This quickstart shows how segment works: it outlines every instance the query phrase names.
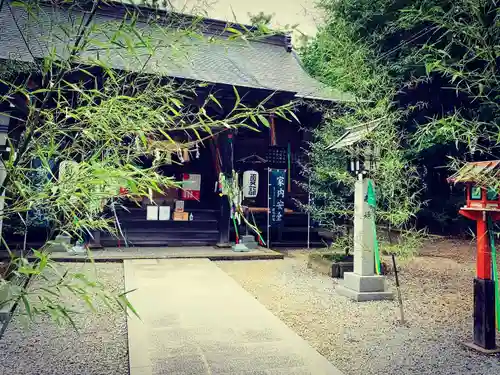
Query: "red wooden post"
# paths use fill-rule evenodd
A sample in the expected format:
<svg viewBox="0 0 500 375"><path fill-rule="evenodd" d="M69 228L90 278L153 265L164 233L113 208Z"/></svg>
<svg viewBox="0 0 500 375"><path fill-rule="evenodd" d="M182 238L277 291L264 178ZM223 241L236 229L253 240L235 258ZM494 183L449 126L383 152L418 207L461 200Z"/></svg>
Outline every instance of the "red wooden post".
<svg viewBox="0 0 500 375"><path fill-rule="evenodd" d="M473 332L474 336L474 340L471 347L484 351L496 351L495 306L495 298L494 294L495 282L491 279L492 275L491 266L491 249L487 221L487 213L482 210L473 210L461 209L460 214L477 222L477 250L476 277L474 280L474 307L473 320L474 328ZM493 221L500 219L498 212L489 213Z"/></svg>
<svg viewBox="0 0 500 375"><path fill-rule="evenodd" d="M469 207L470 207L470 202L471 198L470 200L471 188L471 184L467 183L469 184L466 184L466 206Z"/></svg>
<svg viewBox="0 0 500 375"><path fill-rule="evenodd" d="M491 250L488 232L487 223L484 217L476 218L477 224L477 256L476 273L478 278L487 280L491 279ZM483 212L480 212L481 216L483 216Z"/></svg>
<svg viewBox="0 0 500 375"><path fill-rule="evenodd" d="M467 163L458 173L448 179L448 182L457 183L466 183L466 205L458 212L465 217L476 221L477 249L476 274L474 281L473 343L465 345L489 354L500 352L496 345L495 293L496 283L493 278L491 244L493 240L488 228L490 222L500 221L500 193L496 199L488 200L488 190L485 186L474 185L477 181L477 175L482 174L496 178L500 169L500 160ZM480 190L481 196L474 199L471 195L475 186Z"/></svg>

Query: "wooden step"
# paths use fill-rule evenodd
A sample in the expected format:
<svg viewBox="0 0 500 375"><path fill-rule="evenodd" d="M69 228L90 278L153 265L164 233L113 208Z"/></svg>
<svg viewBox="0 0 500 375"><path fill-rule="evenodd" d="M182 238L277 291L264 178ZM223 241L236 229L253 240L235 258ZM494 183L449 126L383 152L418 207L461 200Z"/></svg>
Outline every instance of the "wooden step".
<svg viewBox="0 0 500 375"><path fill-rule="evenodd" d="M307 248L307 241L271 241L271 248L284 248L303 249ZM311 249L312 248L323 248L325 247L325 243L316 241L310 241L309 245Z"/></svg>
<svg viewBox="0 0 500 375"><path fill-rule="evenodd" d="M169 247L186 247L190 246L194 247L201 246L213 246L217 244L217 239L199 239L195 240L189 239L179 239L157 240L149 240L145 239L143 240L136 240L127 242L129 246L140 247L161 247L165 246ZM104 247L118 247L118 243L122 247L124 247L124 241L122 240L118 241L117 239L114 240L108 239L100 241Z"/></svg>
<svg viewBox="0 0 500 375"><path fill-rule="evenodd" d="M219 234L217 227L213 228L203 228L181 227L171 227L155 228L133 227L122 227L122 230L129 235L166 235L177 234L181 235L202 234L210 235L211 234Z"/></svg>

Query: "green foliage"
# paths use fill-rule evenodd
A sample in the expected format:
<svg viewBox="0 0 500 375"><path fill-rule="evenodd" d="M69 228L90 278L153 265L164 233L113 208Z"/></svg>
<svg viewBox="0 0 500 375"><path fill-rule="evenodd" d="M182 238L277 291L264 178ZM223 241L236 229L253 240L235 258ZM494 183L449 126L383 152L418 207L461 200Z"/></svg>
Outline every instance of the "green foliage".
<svg viewBox="0 0 500 375"><path fill-rule="evenodd" d="M319 29L317 35L302 51L303 64L317 78L336 89L353 94L360 99L377 101L393 94L394 86L385 66L375 63L375 55L368 45L362 41L351 23L345 20L334 18L327 25Z"/></svg>
<svg viewBox="0 0 500 375"><path fill-rule="evenodd" d="M345 254L339 253L323 253L322 256L322 258L330 261L337 262L348 261L352 261L352 256L350 256L344 253Z"/></svg>
<svg viewBox="0 0 500 375"><path fill-rule="evenodd" d="M337 221L343 222L352 218L353 212L353 203L352 199L355 178L349 174L347 168L350 159L363 157L367 149L378 150L377 168L373 171L371 176L375 181L378 204L376 216L379 222L402 228L420 209L418 178L416 169L411 163L406 152L402 147L405 136L396 126L405 114L394 107L391 98L396 92L395 80L390 77L388 70L384 66L370 63L373 59L373 52L360 41L355 40L356 34L352 26L342 20L330 24L324 29L320 30L319 36L303 52L305 66L321 80L333 87L348 90L357 96L358 101L344 105L340 111L327 112L322 125L314 134L316 140L312 143L310 158L311 191L314 197L315 206L309 208L316 219L333 228ZM327 150L327 147L337 140L345 131L348 126L377 124L376 130L368 136L363 147L352 146L339 150Z"/></svg>
<svg viewBox="0 0 500 375"><path fill-rule="evenodd" d="M0 309L16 301L22 305L24 315L30 320L34 320L37 316L48 316L58 324L69 323L74 329L78 329L72 317L81 312L66 304L69 295L86 304L89 310L95 312L97 304L101 304L112 310L121 310L138 315L126 296L129 292L107 290L102 283L91 278L86 274L82 272L69 271L52 261L47 253L34 250L33 254L34 262L22 257L14 257L10 266L11 270L4 278L0 278ZM24 287L29 277L32 281L29 287Z"/></svg>
<svg viewBox="0 0 500 375"><path fill-rule="evenodd" d="M349 211L352 206L349 197L344 201L337 196L324 205L326 197L336 194L348 197L350 192L347 176L340 171L354 151L348 149L329 156L323 147L340 135L346 127L379 119L385 124L375 130L369 142L381 150L380 166L374 177L378 194L383 194L381 212L376 212L379 220L393 226L406 227L421 207L419 200L423 198L436 210L448 215L444 210L452 209L454 215L457 210L447 201L453 198L435 196L431 190L426 191L426 183L439 184L445 183L439 173L429 168L447 166L453 172L466 161L498 158L500 114L499 107L499 48L500 43L499 6L497 0L373 0L322 0L319 5L326 14L326 23L317 36L302 52L304 63L313 75L332 87L352 92L359 100L327 117L313 147L311 166L314 194L320 193L322 207L313 210L331 212L334 218L340 212Z"/></svg>
<svg viewBox="0 0 500 375"><path fill-rule="evenodd" d="M399 232L395 239L391 238L387 241L381 241L381 248L384 254L394 254L400 258L404 259L409 258L416 256L424 244L424 240L427 239L427 234L425 230L407 230Z"/></svg>
<svg viewBox="0 0 500 375"><path fill-rule="evenodd" d="M266 14L262 11L256 14L252 14L248 13L248 14L250 18L250 23L257 26L259 25L263 25L269 27L271 23L273 16L273 14Z"/></svg>
<svg viewBox="0 0 500 375"><path fill-rule="evenodd" d="M52 4L50 8L40 1L6 2L2 12L9 12L16 7L29 10L30 17L26 24L18 24L20 31L26 36L48 12L53 40L47 41L47 56L32 61L27 70L24 64L14 64L0 79L3 89L0 93L0 103L8 103L17 110L8 113L21 131L10 134L8 155L2 160L7 176L1 185L6 205L1 213L4 223L37 212L50 229L48 242L57 234L66 234L75 239L98 230L116 234L120 227L116 217L105 216L103 212L116 206L125 198L134 200L177 184L171 177L160 174L157 167L163 164L168 154L206 141L219 133L240 127L258 130L258 126L269 126L266 119L271 113L286 117L294 104L270 109L268 98L253 108L244 103L235 87L235 97L224 116L210 116L211 108L222 106L214 92L201 97L198 90L210 91L206 83L180 83L155 72L155 55L161 48L169 47L183 54L205 38L195 21L188 25L157 15L150 15L147 29L138 22L141 10L127 12L122 20L93 21L101 1L95 1L80 5L89 7L84 15L78 6L65 8L70 15L66 20L50 12L65 5ZM92 300L100 297L110 308L129 306L126 295L111 296L95 282L80 275L63 274L56 283L45 289L29 290L16 283L17 278L0 279L5 298L0 301L22 300L30 317L40 314L50 315L54 320L71 319L69 310L57 300L63 289L76 295L92 308ZM44 247L34 251L35 261L11 252L11 260L16 274L46 281L54 270ZM37 296L39 304L31 306L27 294ZM152 167L144 167L143 159L152 160ZM61 37L67 44L54 45ZM25 47L32 52L33 45L26 43ZM10 245L2 238L5 248ZM184 63L190 60L187 52Z"/></svg>
<svg viewBox="0 0 500 375"><path fill-rule="evenodd" d="M351 235L349 235L349 231L344 231L343 235L338 236L328 247L327 254L333 251L334 254L342 255L346 255L351 254L354 246L354 237Z"/></svg>

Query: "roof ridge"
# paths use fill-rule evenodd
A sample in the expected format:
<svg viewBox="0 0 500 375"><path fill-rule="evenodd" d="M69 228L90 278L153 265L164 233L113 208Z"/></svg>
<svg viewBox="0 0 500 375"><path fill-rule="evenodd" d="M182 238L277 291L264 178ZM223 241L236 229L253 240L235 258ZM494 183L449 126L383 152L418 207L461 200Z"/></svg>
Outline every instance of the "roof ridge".
<svg viewBox="0 0 500 375"><path fill-rule="evenodd" d="M114 0L107 2L101 2L97 13L109 16L123 17L128 11L137 11L139 16L139 20L147 22L151 20L154 15L156 20L166 25L175 23L179 27L197 24L203 25L201 32L208 35L232 37L236 34L232 29L242 33L253 32L259 31L257 26L205 17L164 9L143 4L126 3L122 1ZM259 38L251 39L250 42L255 42L283 46L284 49L289 48L289 38L287 33L276 31L275 33L267 35L259 35ZM73 0L55 4L55 0L39 0L41 4L48 6L55 6L69 8L77 6L81 11L90 11L93 5L92 1ZM27 0L20 0L21 2Z"/></svg>

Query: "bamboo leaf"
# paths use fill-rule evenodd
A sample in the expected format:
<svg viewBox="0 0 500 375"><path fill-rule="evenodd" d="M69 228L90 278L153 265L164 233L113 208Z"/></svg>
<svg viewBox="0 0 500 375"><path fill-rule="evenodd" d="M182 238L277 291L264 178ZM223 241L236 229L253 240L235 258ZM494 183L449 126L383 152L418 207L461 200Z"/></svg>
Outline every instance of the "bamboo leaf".
<svg viewBox="0 0 500 375"><path fill-rule="evenodd" d="M21 299L23 303L25 310L28 315L28 316L32 321L33 317L31 306L30 303L27 298L25 294L24 293L21 295Z"/></svg>
<svg viewBox="0 0 500 375"><path fill-rule="evenodd" d="M257 116L263 125L264 125L269 128L270 126L270 124L266 117L262 115L258 114Z"/></svg>

